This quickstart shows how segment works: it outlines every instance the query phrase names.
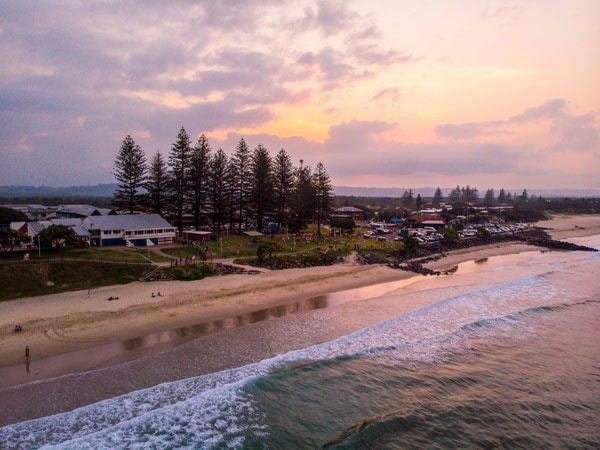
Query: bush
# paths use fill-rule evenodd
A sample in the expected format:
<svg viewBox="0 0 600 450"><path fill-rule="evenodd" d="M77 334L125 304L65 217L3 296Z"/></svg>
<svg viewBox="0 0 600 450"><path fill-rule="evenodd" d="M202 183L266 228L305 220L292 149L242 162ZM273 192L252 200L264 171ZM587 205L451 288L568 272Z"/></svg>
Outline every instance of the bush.
<svg viewBox="0 0 600 450"><path fill-rule="evenodd" d="M206 264L195 264L191 265L179 266L173 269L173 273L176 279L182 281L186 281L199 280L213 275L213 271L210 265Z"/></svg>
<svg viewBox="0 0 600 450"><path fill-rule="evenodd" d="M404 238L402 242L403 244L403 250L408 253L412 253L416 252L419 247L419 242L415 237L409 236Z"/></svg>
<svg viewBox="0 0 600 450"><path fill-rule="evenodd" d="M330 228L337 228L343 231L349 232L353 232L356 227L356 225L353 219L346 217L342 218L330 218Z"/></svg>
<svg viewBox="0 0 600 450"><path fill-rule="evenodd" d="M459 239L459 235L457 231L453 229L449 228L445 228L442 232L443 237L444 241L449 242L454 242L458 240Z"/></svg>
<svg viewBox="0 0 600 450"><path fill-rule="evenodd" d="M492 236L489 230L485 228L481 227L480 226L477 230L477 236L482 239L485 240L490 240Z"/></svg>
<svg viewBox="0 0 600 450"><path fill-rule="evenodd" d="M263 261L268 258L268 259L272 259L274 253L282 250L283 248L281 244L275 241L264 241L259 244L257 250L257 257L259 261Z"/></svg>

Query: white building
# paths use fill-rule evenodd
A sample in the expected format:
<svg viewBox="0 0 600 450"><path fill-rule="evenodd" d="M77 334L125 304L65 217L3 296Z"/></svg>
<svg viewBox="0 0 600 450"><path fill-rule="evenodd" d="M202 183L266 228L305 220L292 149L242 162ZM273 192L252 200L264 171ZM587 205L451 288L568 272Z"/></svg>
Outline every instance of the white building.
<svg viewBox="0 0 600 450"><path fill-rule="evenodd" d="M83 226L87 229L90 234L90 241L91 245L101 247L115 245L125 245L132 244L136 246L142 246L172 243L176 235L176 228L171 226L167 221L157 214L126 214L120 215L91 216L83 219Z"/></svg>

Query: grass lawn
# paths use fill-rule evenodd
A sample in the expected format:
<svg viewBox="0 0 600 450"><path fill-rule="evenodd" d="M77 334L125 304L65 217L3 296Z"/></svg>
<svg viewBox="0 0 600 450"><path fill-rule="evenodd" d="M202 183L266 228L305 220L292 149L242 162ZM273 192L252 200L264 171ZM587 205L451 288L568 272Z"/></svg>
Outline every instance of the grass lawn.
<svg viewBox="0 0 600 450"><path fill-rule="evenodd" d="M100 286L129 283L137 280L150 270L153 266L136 264L118 263L106 263L86 261L63 261L55 259L51 260L34 260L27 262L7 262L0 264L0 301L22 297L42 295L74 290L88 289Z"/></svg>
<svg viewBox="0 0 600 450"><path fill-rule="evenodd" d="M50 259L77 258L85 260L106 261L141 262L148 262L148 260L156 263L161 262L169 262L168 258L141 249L135 250L127 250L111 248L85 248L81 249L68 249L61 252L42 250L40 258L37 251L32 251L28 252L31 261L40 259L45 260ZM0 260L23 260L24 252L19 252L0 257Z"/></svg>
<svg viewBox="0 0 600 450"><path fill-rule="evenodd" d="M282 250L276 254L283 255L308 251L319 247L323 248L348 247L353 250L357 247L362 251L377 249L387 249L399 247L400 243L392 242L385 243L374 240L368 240L361 237L360 230L351 235L335 236L328 235L329 230L321 228L323 234L320 238L313 234L306 232L295 236L284 234L273 235L273 237L265 236L254 238L243 235L223 235L206 243L200 244L201 249L208 246L209 251L214 254L216 258L241 258L256 257L258 245L262 241L267 241L271 240L280 243ZM196 249L183 247L178 249L174 248L162 250L167 253L183 258L197 253Z"/></svg>
<svg viewBox="0 0 600 450"><path fill-rule="evenodd" d="M201 256L201 252L191 247L181 246L183 247L174 247L162 249L160 250L165 253L179 258L183 258L190 257L195 255L197 257Z"/></svg>
<svg viewBox="0 0 600 450"><path fill-rule="evenodd" d="M168 262L170 261L170 259L147 250L136 250L135 252L145 260L150 259L153 263Z"/></svg>

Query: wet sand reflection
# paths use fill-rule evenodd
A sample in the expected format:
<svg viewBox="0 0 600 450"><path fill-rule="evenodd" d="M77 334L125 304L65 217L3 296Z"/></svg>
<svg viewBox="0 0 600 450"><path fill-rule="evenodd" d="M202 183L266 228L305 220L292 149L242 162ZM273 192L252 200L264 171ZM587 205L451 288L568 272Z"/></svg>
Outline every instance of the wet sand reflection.
<svg viewBox="0 0 600 450"><path fill-rule="evenodd" d="M145 356L162 352L180 345L191 340L221 332L225 330L241 327L301 312L325 308L329 305L328 296L322 296L280 305L243 314L225 319L221 319L153 333L143 336L63 354L37 361L26 360L24 377L22 365L0 368L0 388L12 386L36 380L45 379L76 372L82 372L110 366L133 360Z"/></svg>

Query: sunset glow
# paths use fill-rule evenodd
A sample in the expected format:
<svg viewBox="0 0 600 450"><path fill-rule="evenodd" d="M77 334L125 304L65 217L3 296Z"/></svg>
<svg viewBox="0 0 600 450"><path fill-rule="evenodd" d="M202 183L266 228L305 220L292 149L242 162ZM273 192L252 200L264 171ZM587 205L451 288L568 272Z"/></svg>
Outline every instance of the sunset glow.
<svg viewBox="0 0 600 450"><path fill-rule="evenodd" d="M485 188L600 188L600 82L600 3L594 0L522 1L467 0L436 2L377 0L373 1L227 2L57 2L27 0L0 5L0 48L5 62L0 69L2 100L0 154L0 185L82 185L113 182L111 171L120 142L129 133L150 157L157 149L166 155L181 125L195 138L204 132L214 149L222 148L230 155L242 136L252 149L261 142L274 154L283 147L296 161L301 158L313 166L322 161L336 186L411 187L467 185Z"/></svg>

